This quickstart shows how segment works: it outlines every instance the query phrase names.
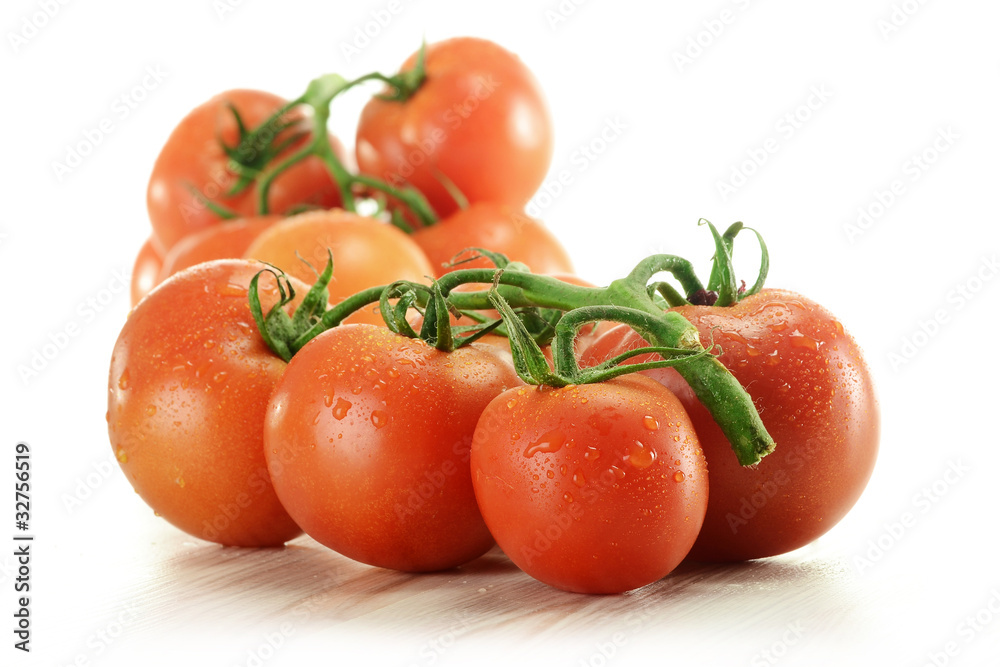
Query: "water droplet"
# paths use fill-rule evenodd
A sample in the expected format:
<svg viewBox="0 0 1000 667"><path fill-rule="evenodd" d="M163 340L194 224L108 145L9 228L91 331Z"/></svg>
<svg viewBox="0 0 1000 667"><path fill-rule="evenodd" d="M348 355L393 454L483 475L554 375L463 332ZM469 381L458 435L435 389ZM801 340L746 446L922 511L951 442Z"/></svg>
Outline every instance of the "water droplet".
<svg viewBox="0 0 1000 667"><path fill-rule="evenodd" d="M226 371L220 371L213 376L213 381L216 383L220 383L226 380L227 376Z"/></svg>
<svg viewBox="0 0 1000 667"><path fill-rule="evenodd" d="M333 415L335 419L340 420L344 419L347 415L353 404L343 398L339 398L333 410Z"/></svg>
<svg viewBox="0 0 1000 667"><path fill-rule="evenodd" d="M395 379L399 377L400 373L395 367L388 369L387 374L390 378Z"/></svg>
<svg viewBox="0 0 1000 667"><path fill-rule="evenodd" d="M554 472L552 470L548 470L547 472L546 470L546 477L550 479L553 479L555 476Z"/></svg>
<svg viewBox="0 0 1000 667"><path fill-rule="evenodd" d="M121 390L127 390L129 385L129 373L128 369L125 369L120 376L118 381L118 385Z"/></svg>
<svg viewBox="0 0 1000 667"><path fill-rule="evenodd" d="M675 482L679 483L684 481L685 480L685 476L683 472L681 471L676 471L673 477Z"/></svg>
<svg viewBox="0 0 1000 667"><path fill-rule="evenodd" d="M147 406L146 411L147 416L151 417L155 415L157 411L157 407L156 406L151 404Z"/></svg>
<svg viewBox="0 0 1000 667"><path fill-rule="evenodd" d="M553 453L559 450L563 445L565 441L565 435L559 431L553 430L544 434L536 441L527 446L524 451L524 456L530 458L539 452L548 453Z"/></svg>
<svg viewBox="0 0 1000 667"><path fill-rule="evenodd" d="M362 393L363 389L361 386L357 386L351 390L351 394L358 395Z"/></svg>
<svg viewBox="0 0 1000 667"><path fill-rule="evenodd" d="M584 458L589 461L593 461L598 459L601 455L601 451L594 447L588 447L586 452L584 454Z"/></svg>
<svg viewBox="0 0 1000 667"><path fill-rule="evenodd" d="M570 503L574 502L574 499L572 495L568 493L565 493L563 497L564 501L568 503Z"/></svg>
<svg viewBox="0 0 1000 667"><path fill-rule="evenodd" d="M211 339L207 339L203 344L204 349L210 349L214 347L215 345L215 341Z"/></svg>
<svg viewBox="0 0 1000 667"><path fill-rule="evenodd" d="M786 330L788 326L787 322L778 322L769 326L772 332L777 333Z"/></svg>
<svg viewBox="0 0 1000 667"><path fill-rule="evenodd" d="M809 349L814 351L818 350L819 344L816 340L800 332L796 329L790 336L790 344L794 347Z"/></svg>
<svg viewBox="0 0 1000 667"><path fill-rule="evenodd" d="M582 397L579 401L580 404L587 404L589 401L590 400L585 397L583 399Z"/></svg>
<svg viewBox="0 0 1000 667"><path fill-rule="evenodd" d="M630 464L637 468L645 468L651 465L656 459L656 452L649 448L639 441L635 441L630 447L630 451L627 459Z"/></svg>
<svg viewBox="0 0 1000 667"><path fill-rule="evenodd" d="M388 424L390 420L390 415L384 411L378 410L374 410L371 414L370 421L378 429L382 428Z"/></svg>
<svg viewBox="0 0 1000 667"><path fill-rule="evenodd" d="M649 415L643 416L643 424L645 428L651 431L655 431L659 429L659 424L655 417Z"/></svg>
<svg viewBox="0 0 1000 667"><path fill-rule="evenodd" d="M560 474L565 475L568 473L568 469L566 465L564 464L560 466L559 471L560 469Z"/></svg>
<svg viewBox="0 0 1000 667"><path fill-rule="evenodd" d="M125 464L128 462L128 456L126 451L122 448L118 448L116 452L116 458L120 463Z"/></svg>
<svg viewBox="0 0 1000 667"><path fill-rule="evenodd" d="M587 481L583 471L578 469L573 475L572 480L579 488L585 486Z"/></svg>
<svg viewBox="0 0 1000 667"><path fill-rule="evenodd" d="M510 399L506 404L508 409L512 409L516 406L517 402L516 399Z"/></svg>
<svg viewBox="0 0 1000 667"><path fill-rule="evenodd" d="M333 403L333 395L329 394L325 394L324 397L324 403L325 407L329 408L332 407Z"/></svg>
<svg viewBox="0 0 1000 667"><path fill-rule="evenodd" d="M625 477L625 472L617 466L613 465L608 469L617 479L621 479Z"/></svg>
<svg viewBox="0 0 1000 667"><path fill-rule="evenodd" d="M218 283L216 286L216 293L221 296L244 297L248 294L247 287L236 283Z"/></svg>
<svg viewBox="0 0 1000 667"><path fill-rule="evenodd" d="M185 481L182 476L181 478L179 475L179 477L175 479L175 483L181 488L185 488Z"/></svg>

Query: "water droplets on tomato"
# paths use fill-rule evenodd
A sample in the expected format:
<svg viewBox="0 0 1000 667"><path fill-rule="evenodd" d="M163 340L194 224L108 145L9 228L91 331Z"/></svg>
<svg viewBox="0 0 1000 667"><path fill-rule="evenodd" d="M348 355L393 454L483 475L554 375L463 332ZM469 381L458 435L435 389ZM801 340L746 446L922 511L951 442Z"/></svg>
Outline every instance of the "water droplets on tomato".
<svg viewBox="0 0 1000 667"><path fill-rule="evenodd" d="M601 455L600 450L592 446L588 446L587 451L584 452L584 458L589 461L594 461L598 459Z"/></svg>
<svg viewBox="0 0 1000 667"><path fill-rule="evenodd" d="M578 469L573 473L572 480L575 485L579 487L582 487L586 485L587 481L583 471Z"/></svg>
<svg viewBox="0 0 1000 667"><path fill-rule="evenodd" d="M387 425L391 419L389 414L387 412L380 410L374 410L371 414L370 420L376 429L380 429Z"/></svg>
<svg viewBox="0 0 1000 667"><path fill-rule="evenodd" d="M643 416L643 424L646 429L650 431L655 431L659 429L659 424L655 417L649 415Z"/></svg>
<svg viewBox="0 0 1000 667"><path fill-rule="evenodd" d="M566 438L564 434L556 429L545 433L537 440L526 447L523 453L525 457L533 457L537 452L548 453L553 453L559 450L565 442Z"/></svg>
<svg viewBox="0 0 1000 667"><path fill-rule="evenodd" d="M685 474L681 471L676 471L673 476L674 481L678 483L683 482L685 479Z"/></svg>
<svg viewBox="0 0 1000 667"><path fill-rule="evenodd" d="M338 420L343 420L347 415L353 405L352 403L342 398L338 398L337 402L333 409L333 417Z"/></svg>
<svg viewBox="0 0 1000 667"><path fill-rule="evenodd" d="M126 368L121 374L118 380L118 388L124 391L128 389L130 377L129 370Z"/></svg>
<svg viewBox="0 0 1000 667"><path fill-rule="evenodd" d="M630 446L629 451L625 459L633 466L640 469L648 467L656 460L656 452L639 441L635 441Z"/></svg>

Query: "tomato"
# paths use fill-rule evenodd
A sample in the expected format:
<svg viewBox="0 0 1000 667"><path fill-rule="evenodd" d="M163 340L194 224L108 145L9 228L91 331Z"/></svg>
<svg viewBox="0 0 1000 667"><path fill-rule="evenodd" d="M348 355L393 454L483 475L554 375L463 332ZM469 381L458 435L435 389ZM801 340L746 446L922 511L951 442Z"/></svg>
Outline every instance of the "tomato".
<svg viewBox="0 0 1000 667"><path fill-rule="evenodd" d="M131 276L130 294L131 298L131 305L135 306L159 281L158 277L162 268L163 258L151 237L142 245L133 265Z"/></svg>
<svg viewBox="0 0 1000 667"><path fill-rule="evenodd" d="M505 389L521 384L512 367L493 348L474 345L445 354L419 340L401 337L384 328L361 324L331 328L311 341L294 356L270 400L264 430L266 460L279 497L297 523L314 539L346 556L368 564L405 571L432 571L458 566L486 552L494 544L476 505L467 461L475 425L485 405Z"/></svg>
<svg viewBox="0 0 1000 667"><path fill-rule="evenodd" d="M585 593L616 593L638 588L664 577L682 561L699 533L708 500L707 466L692 425L677 399L657 382L632 374L606 382L560 388L528 387L509 390L488 404L476 428L471 457L473 483L483 516L498 544L516 565L538 580L564 590Z"/></svg>
<svg viewBox="0 0 1000 667"><path fill-rule="evenodd" d="M393 226L340 209L305 213L287 219L271 227L259 235L247 250L246 255L277 266L306 283L313 284L316 276L303 259L307 260L319 272L327 263L327 249L332 250L334 262L333 279L329 285L330 303L335 304L364 289L403 280L425 283L433 271L425 255L409 236ZM376 306L355 312L347 321L351 323L383 324Z"/></svg>
<svg viewBox="0 0 1000 667"><path fill-rule="evenodd" d="M160 281L186 268L208 261L219 259L242 258L253 241L266 229L283 218L279 216L258 216L225 221L189 235L180 241L167 253L158 277Z"/></svg>
<svg viewBox="0 0 1000 667"><path fill-rule="evenodd" d="M451 263L459 253L467 248L483 248L504 254L511 260L524 263L535 273L573 273L572 262L567 252L553 234L537 221L525 215L522 210L506 205L485 202L473 204L432 226L418 229L412 237L429 258L438 276L457 269L495 267L493 263L484 258L462 263L452 268L443 266Z"/></svg>
<svg viewBox="0 0 1000 667"><path fill-rule="evenodd" d="M156 160L147 190L147 205L156 241L164 253L185 236L221 221L190 188L195 188L206 197L241 216L257 214L256 188L252 186L229 198L226 193L239 179L229 168L229 159L219 141L233 148L239 141L238 127L229 105L237 109L247 130L257 128L286 103L284 99L266 92L251 90L230 90L214 97L191 111L174 129ZM340 204L339 190L318 158L310 157L290 168L275 179L268 194L271 213L284 213L301 204L327 208ZM301 112L293 109L282 118L294 124L279 135L278 142L296 132L308 132L309 126ZM303 137L281 152L282 157L301 147L307 139ZM330 138L338 155L342 150L336 140Z"/></svg>
<svg viewBox="0 0 1000 667"><path fill-rule="evenodd" d="M682 378L672 369L646 371L678 396L693 422L709 464L711 493L705 524L690 557L706 561L735 561L781 554L805 545L832 528L858 500L872 472L878 449L879 413L871 375L856 343L830 313L811 300L789 291L765 289L731 307L687 306L675 309L696 325L704 342L713 338L723 351L719 359L749 392L769 433L774 437L778 448L753 468L740 467L723 434ZM625 326L613 329L596 342L584 357L585 367L646 343Z"/></svg>
<svg viewBox="0 0 1000 667"><path fill-rule="evenodd" d="M173 276L142 300L130 314L114 347L109 376L108 425L111 446L132 487L157 514L192 536L226 545L247 546L278 546L302 532L277 501L264 461L263 427L267 401L286 364L266 347L256 330L248 303L248 284L262 266L246 260L222 260L194 267ZM260 292L265 311L278 300L276 285L270 274L262 275Z"/></svg>
<svg viewBox="0 0 1000 667"><path fill-rule="evenodd" d="M374 96L363 109L357 130L356 151L359 170L395 185L409 183L425 194L438 216L447 217L459 208L441 182L441 175L450 180L470 202L490 201L523 207L543 181L552 158L552 124L542 92L534 77L517 56L489 41L464 36L426 46L426 80L406 102L382 100ZM413 69L418 54L413 54L401 68Z"/></svg>

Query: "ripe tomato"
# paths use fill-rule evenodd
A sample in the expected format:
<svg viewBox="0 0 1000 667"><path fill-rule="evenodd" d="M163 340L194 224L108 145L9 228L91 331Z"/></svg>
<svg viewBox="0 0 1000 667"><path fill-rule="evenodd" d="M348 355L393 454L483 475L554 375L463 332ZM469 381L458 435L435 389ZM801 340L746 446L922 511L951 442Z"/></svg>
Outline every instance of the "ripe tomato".
<svg viewBox="0 0 1000 667"><path fill-rule="evenodd" d="M257 128L285 104L286 100L266 92L251 90L231 90L215 96L189 113L172 132L156 160L147 190L147 205L156 240L163 253L187 235L221 221L190 188L195 188L209 199L242 216L254 215L257 211L255 187L251 186L231 198L225 194L239 179L229 168L229 159L219 141L233 148L239 141L239 129L229 105L236 107L247 130ZM318 158L310 157L295 165L276 178L268 194L271 213L284 213L295 206L305 204L328 208L340 204L339 190ZM297 132L308 132L308 125L302 113L294 109L283 118L294 123L279 135L278 141ZM286 156L304 144L305 137L286 148L280 156ZM338 143L331 137L335 152L343 152Z"/></svg>
<svg viewBox="0 0 1000 667"><path fill-rule="evenodd" d="M433 271L425 255L409 236L391 225L341 210L309 212L291 217L272 226L257 237L247 250L246 257L258 259L279 267L289 274L309 284L315 282L315 273L301 260L306 259L318 271L322 271L328 260L327 249L332 250L334 262L333 279L329 285L330 303L335 304L364 289L401 280L424 282ZM382 316L373 307L356 312L346 321L351 323L383 324Z"/></svg>
<svg viewBox="0 0 1000 667"><path fill-rule="evenodd" d="M617 593L637 588L662 578L682 561L699 533L708 500L708 484L705 460L690 421L676 398L659 384L637 374L601 383L559 388L520 388L505 392L486 407L476 428L471 457L473 483L483 516L499 546L515 564L533 577L564 590L587 593Z"/></svg>
<svg viewBox="0 0 1000 667"><path fill-rule="evenodd" d="M266 229L281 219L281 216L272 215L227 220L189 235L177 243L166 255L159 276L159 282L182 270L204 262L219 259L243 258L251 243Z"/></svg>
<svg viewBox="0 0 1000 667"><path fill-rule="evenodd" d="M485 405L505 389L521 384L512 367L493 348L474 344L449 353L440 352L421 341L402 337L384 328L361 324L332 328L312 340L294 356L272 396L265 421L265 453L278 496L293 517L311 537L346 556L371 565L407 571L433 571L457 566L483 554L494 544L476 505L467 461L475 425Z"/></svg>
<svg viewBox="0 0 1000 667"><path fill-rule="evenodd" d="M163 258L157 249L151 237L141 247L133 265L130 289L131 303L133 307L154 287L159 283L159 276L163 263Z"/></svg>
<svg viewBox="0 0 1000 667"><path fill-rule="evenodd" d="M440 217L451 215L459 207L440 181L440 174L451 180L470 202L491 201L523 207L545 178L552 156L552 124L542 93L534 77L517 56L487 40L464 37L427 45L425 58L426 80L405 103L372 98L363 109L357 130L356 149L359 170L393 184L409 183L424 193ZM413 54L403 65L403 70L413 68L418 54Z"/></svg>
<svg viewBox="0 0 1000 667"><path fill-rule="evenodd" d="M173 276L142 300L130 314L114 347L109 376L108 428L112 448L133 488L155 512L190 535L230 546L276 546L302 532L277 501L266 467L263 450L263 422L268 399L286 364L268 349L256 330L248 303L248 284L262 266L246 260L221 260L192 268ZM270 274L263 274L259 289L265 310L278 301L276 285Z"/></svg>
<svg viewBox="0 0 1000 667"><path fill-rule="evenodd" d="M727 308L688 306L675 309L696 325L704 342L713 339L723 350L720 360L749 392L778 448L753 468L740 467L724 435L684 381L672 368L646 371L678 396L692 419L709 464L711 493L705 524L690 557L707 561L735 561L781 554L805 545L832 528L858 500L873 470L878 447L879 413L871 376L857 344L830 313L811 300L789 291L766 289ZM607 333L590 348L582 364L588 366L630 349L646 345L630 328L621 326Z"/></svg>
<svg viewBox="0 0 1000 667"><path fill-rule="evenodd" d="M445 268L463 249L475 247L502 253L511 260L524 263L535 273L560 273L569 274L573 272L571 259L556 237L537 221L526 216L521 209L501 204L483 202L473 204L432 226L418 229L412 237L429 258L438 277L456 269L477 268L493 268L493 264L484 258L466 262L452 268Z"/></svg>

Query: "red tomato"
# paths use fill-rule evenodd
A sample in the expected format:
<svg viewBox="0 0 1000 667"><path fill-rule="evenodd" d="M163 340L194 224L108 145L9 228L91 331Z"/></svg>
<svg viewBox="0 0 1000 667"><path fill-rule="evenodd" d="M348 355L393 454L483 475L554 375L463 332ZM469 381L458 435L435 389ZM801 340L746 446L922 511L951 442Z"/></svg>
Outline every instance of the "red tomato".
<svg viewBox="0 0 1000 667"><path fill-rule="evenodd" d="M409 183L424 193L440 217L451 215L459 207L440 181L440 174L451 180L470 202L491 201L523 207L541 184L548 169L552 153L552 124L539 84L517 56L487 40L464 37L431 44L426 47L426 79L414 95L404 102L371 99L363 109L357 130L356 149L359 170L395 185ZM402 69L410 69L416 64L416 53L405 62Z"/></svg>
<svg viewBox="0 0 1000 667"><path fill-rule="evenodd" d="M507 391L487 405L475 430L471 459L473 483L483 516L497 542L512 561L534 578L567 591L587 593L616 593L638 588L664 577L682 561L696 539L709 500L706 463L691 423L677 399L658 383L636 374L605 382L557 389L527 387Z"/></svg>
<svg viewBox="0 0 1000 667"><path fill-rule="evenodd" d="M109 377L108 428L112 448L132 487L157 514L192 536L226 545L247 546L279 546L302 532L281 506L275 494L264 462L263 427L267 401L286 364L268 349L256 330L248 303L248 284L262 266L245 260L219 260L174 275L141 301L128 317L114 348ZM277 301L276 283L269 274L262 275L260 293L265 312Z"/></svg>
<svg viewBox="0 0 1000 667"><path fill-rule="evenodd" d="M524 214L523 210L500 204L482 202L473 204L430 227L423 228L413 233L413 238L429 258L438 277L456 269L495 267L493 263L484 258L463 263L452 268L446 268L463 249L476 247L502 253L511 260L524 263L535 273L560 273L569 274L573 272L571 259L556 237L540 223Z"/></svg>
<svg viewBox="0 0 1000 667"><path fill-rule="evenodd" d="M306 259L317 271L322 271L328 260L327 249L332 250L334 262L333 279L329 285L330 303L335 304L364 289L403 280L425 283L433 271L425 255L409 236L391 225L341 210L309 212L291 217L272 226L257 237L247 250L246 256L272 264L308 284L315 282L315 273L301 260ZM375 305L352 315L347 321L351 323L383 324L383 320Z"/></svg>
<svg viewBox="0 0 1000 667"><path fill-rule="evenodd" d="M332 328L308 343L294 356L271 398L265 424L265 452L276 491L291 515L311 537L344 555L367 564L407 571L431 571L454 567L480 556L494 544L476 504L469 472L469 448L478 417L487 403L507 388L521 384L512 367L493 348L474 345L445 354L416 339L405 338L380 327L362 324Z"/></svg>
<svg viewBox="0 0 1000 667"><path fill-rule="evenodd" d="M158 278L160 282L182 270L201 263L218 259L243 258L251 243L266 229L283 218L275 215L244 218L224 221L218 224L189 235L176 244L166 255Z"/></svg>
<svg viewBox="0 0 1000 667"><path fill-rule="evenodd" d="M147 205L156 240L164 253L185 236L221 221L191 190L192 186L213 201L243 217L257 214L256 187L249 186L236 196L227 197L226 193L239 179L229 168L229 159L219 141L233 148L239 141L238 127L229 106L235 106L248 130L262 124L287 101L267 92L251 90L231 90L218 95L193 110L174 129L156 160L147 190ZM325 208L340 204L339 191L320 159L311 157L295 165L275 179L268 194L271 213L284 213L296 206L305 204ZM296 132L308 131L309 125L300 111L292 110L283 119L295 123L280 135L278 141ZM287 156L306 143L305 137L284 150L280 157ZM336 152L343 153L339 144L331 137Z"/></svg>
<svg viewBox="0 0 1000 667"><path fill-rule="evenodd" d="M131 284L130 289L131 303L133 307L154 287L159 283L158 277L162 268L163 258L157 249L151 237L142 245L134 263L131 275Z"/></svg>
<svg viewBox="0 0 1000 667"><path fill-rule="evenodd" d="M777 442L777 449L754 468L741 467L721 431L681 377L672 369L646 371L678 396L693 421L709 465L712 492L704 526L690 557L707 561L735 561L781 554L808 544L834 526L858 500L872 472L878 448L879 414L872 379L859 347L829 312L801 295L786 291L766 289L730 307L688 306L675 309L697 326L704 343L712 338L724 350L720 359L752 396L766 428ZM646 343L628 327L617 327L598 340L583 357L585 367Z"/></svg>

